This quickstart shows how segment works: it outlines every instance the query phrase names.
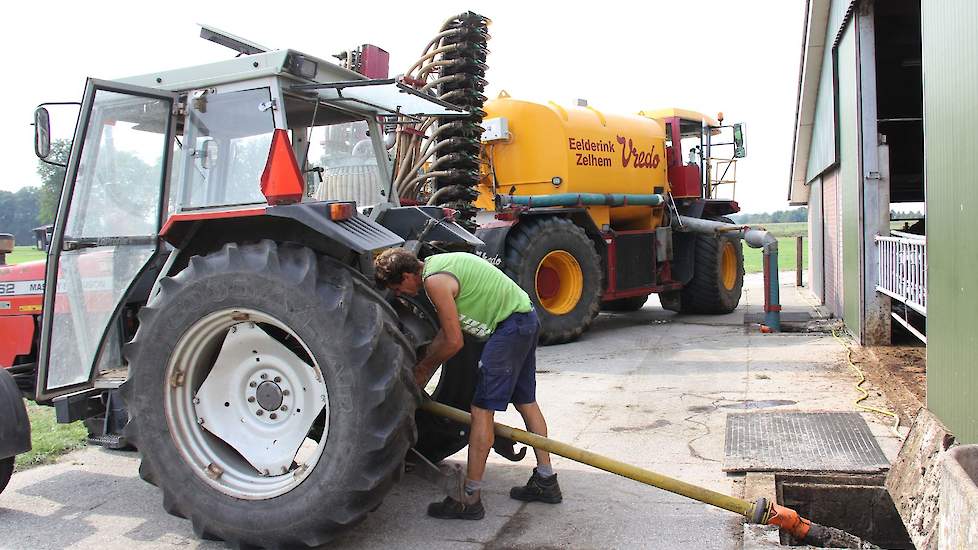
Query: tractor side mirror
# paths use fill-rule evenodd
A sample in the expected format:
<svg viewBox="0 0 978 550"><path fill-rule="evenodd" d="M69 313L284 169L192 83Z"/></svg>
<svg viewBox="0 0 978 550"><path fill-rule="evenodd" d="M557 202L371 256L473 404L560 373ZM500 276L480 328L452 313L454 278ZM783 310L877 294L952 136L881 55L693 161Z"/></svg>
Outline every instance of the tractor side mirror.
<svg viewBox="0 0 978 550"><path fill-rule="evenodd" d="M42 159L46 159L51 153L50 115L47 109L43 107L38 107L34 113L35 144L35 154Z"/></svg>
<svg viewBox="0 0 978 550"><path fill-rule="evenodd" d="M743 123L738 123L733 125L734 153L734 158L744 158L746 155L744 144Z"/></svg>

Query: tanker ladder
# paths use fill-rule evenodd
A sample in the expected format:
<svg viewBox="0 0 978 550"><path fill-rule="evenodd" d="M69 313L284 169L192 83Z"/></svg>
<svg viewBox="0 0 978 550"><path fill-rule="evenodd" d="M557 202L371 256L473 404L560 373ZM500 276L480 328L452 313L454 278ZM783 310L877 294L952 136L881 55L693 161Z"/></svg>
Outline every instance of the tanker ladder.
<svg viewBox="0 0 978 550"><path fill-rule="evenodd" d="M741 515L747 523L775 525L802 543L817 546L836 548L880 548L838 528L820 525L800 516L796 511L779 505L762 497L752 502L727 495L673 478L522 430L494 422L494 431L497 436L515 441L612 473ZM462 424L471 425L471 414L426 398L420 409ZM458 499L462 480L464 476L458 464L431 476L418 472L425 477L440 482L450 495ZM438 468L423 460L429 468Z"/></svg>

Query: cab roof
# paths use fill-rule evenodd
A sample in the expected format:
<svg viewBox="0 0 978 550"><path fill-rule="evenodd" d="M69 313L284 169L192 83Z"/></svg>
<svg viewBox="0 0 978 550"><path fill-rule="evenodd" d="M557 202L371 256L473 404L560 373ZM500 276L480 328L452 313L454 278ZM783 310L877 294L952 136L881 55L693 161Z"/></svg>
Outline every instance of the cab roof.
<svg viewBox="0 0 978 550"><path fill-rule="evenodd" d="M677 117L684 119L700 122L708 126L716 127L720 126L720 122L716 119L708 115L699 112L686 109L672 107L660 109L639 111L638 115L657 120L661 120L666 118Z"/></svg>

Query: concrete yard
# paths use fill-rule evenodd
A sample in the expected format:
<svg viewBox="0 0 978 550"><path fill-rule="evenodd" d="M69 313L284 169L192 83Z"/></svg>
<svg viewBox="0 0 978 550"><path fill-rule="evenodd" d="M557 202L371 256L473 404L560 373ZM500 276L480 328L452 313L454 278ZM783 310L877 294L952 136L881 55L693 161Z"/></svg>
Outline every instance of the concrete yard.
<svg viewBox="0 0 978 550"><path fill-rule="evenodd" d="M603 314L578 342L538 350L538 396L553 438L719 491L739 494L744 478L722 472L725 414L747 410L854 411L857 394L842 346L829 334L765 334L743 324L743 314L759 311L762 293L760 275L748 277L740 309L728 316L679 316L661 309L654 297L639 313ZM336 542L331 548L507 549L600 548L724 549L741 547L740 517L558 457L554 461L564 495L562 505L524 504L508 498L509 487L525 482L533 465L531 458L514 464L492 453L483 494L488 516L481 522L441 521L425 517L426 504L442 496L418 477L408 476L366 521ZM16 473L0 499L0 548L148 549L153 548L224 548L223 543L196 540L188 521L167 515L162 509L160 491L137 478L137 454L90 448L70 454L56 464ZM891 462L899 450L899 440L889 432L886 417L862 414ZM785 309L810 309L808 291L784 284L780 290ZM505 423L522 427L514 411L496 418ZM793 284L794 276L784 273L782 280ZM464 451L452 459L464 461Z"/></svg>

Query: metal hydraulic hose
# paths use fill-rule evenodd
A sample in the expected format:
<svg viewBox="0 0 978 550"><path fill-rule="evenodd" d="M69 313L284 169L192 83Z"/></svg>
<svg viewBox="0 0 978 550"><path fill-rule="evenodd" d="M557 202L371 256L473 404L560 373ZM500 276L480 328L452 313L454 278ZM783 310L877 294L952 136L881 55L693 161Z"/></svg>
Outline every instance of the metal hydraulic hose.
<svg viewBox="0 0 978 550"><path fill-rule="evenodd" d="M663 196L658 194L630 194L566 193L564 194L542 195L530 195L522 196L501 194L497 196L502 205L511 204L538 207L603 205L612 206L637 206L641 205L652 206L663 204L665 200Z"/></svg>
<svg viewBox="0 0 978 550"><path fill-rule="evenodd" d="M676 231L700 233L742 239L753 248L761 248L763 257L764 292L765 296L765 325L772 331L780 331L779 275L778 262L778 239L764 228L733 224L679 215L677 224L673 227Z"/></svg>

